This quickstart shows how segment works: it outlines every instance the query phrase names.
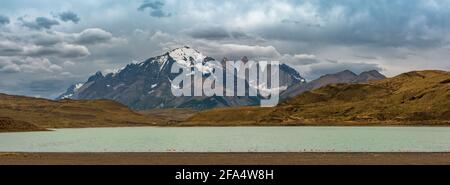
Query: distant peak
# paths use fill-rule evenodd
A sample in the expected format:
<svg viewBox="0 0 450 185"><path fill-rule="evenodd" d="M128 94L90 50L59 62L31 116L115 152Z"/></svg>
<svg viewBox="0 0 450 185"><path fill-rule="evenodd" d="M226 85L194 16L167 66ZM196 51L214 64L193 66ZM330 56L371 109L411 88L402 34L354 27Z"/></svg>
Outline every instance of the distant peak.
<svg viewBox="0 0 450 185"><path fill-rule="evenodd" d="M371 75L375 77L381 78L385 78L386 77L377 70L369 70L371 71L366 71L361 73L359 76L366 75Z"/></svg>
<svg viewBox="0 0 450 185"><path fill-rule="evenodd" d="M341 71L341 73L353 73L353 72L347 69L348 70Z"/></svg>
<svg viewBox="0 0 450 185"><path fill-rule="evenodd" d="M355 73L349 70L345 70L343 71L342 71L338 73L335 74L340 75L345 75L343 74L350 75L357 76Z"/></svg>
<svg viewBox="0 0 450 185"><path fill-rule="evenodd" d="M93 75L98 76L103 76L102 72L100 71L98 71Z"/></svg>
<svg viewBox="0 0 450 185"><path fill-rule="evenodd" d="M100 79L104 78L104 76L101 71L98 71L88 79L88 82L95 81L99 80Z"/></svg>

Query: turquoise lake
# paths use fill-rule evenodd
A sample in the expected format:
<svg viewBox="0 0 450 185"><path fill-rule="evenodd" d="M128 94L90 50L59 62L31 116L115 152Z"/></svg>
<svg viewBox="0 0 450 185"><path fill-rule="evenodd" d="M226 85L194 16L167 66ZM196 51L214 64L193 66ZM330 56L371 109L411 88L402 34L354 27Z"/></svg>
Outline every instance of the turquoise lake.
<svg viewBox="0 0 450 185"><path fill-rule="evenodd" d="M55 131L43 132L0 133L0 151L6 152L450 152L450 127L190 127L186 128L150 127L135 127L131 128L94 128L72 129L56 129Z"/></svg>

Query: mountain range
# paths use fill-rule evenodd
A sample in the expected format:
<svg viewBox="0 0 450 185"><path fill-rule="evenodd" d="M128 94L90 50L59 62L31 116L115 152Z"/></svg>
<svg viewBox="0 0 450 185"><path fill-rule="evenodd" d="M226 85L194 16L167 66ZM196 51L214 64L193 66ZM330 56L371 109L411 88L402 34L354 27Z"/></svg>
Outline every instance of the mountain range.
<svg viewBox="0 0 450 185"><path fill-rule="evenodd" d="M186 46L184 47L175 49L162 55L150 58L143 62L130 64L114 73L103 75L100 71L89 78L86 82L73 85L57 99L108 99L116 101L137 110L143 110L157 108L185 108L204 109L222 107L228 107L258 105L260 101L260 97L248 96L233 96L229 97L215 96L210 97L204 96L187 96L177 97L172 95L171 90L171 81L178 75L171 73L172 66L176 63L179 65L196 68L199 70L205 70L203 66L213 65L210 61L216 60L204 55L196 50ZM287 88L295 84L305 83L305 79L294 69L285 64L281 64L279 73L280 77L280 87ZM245 85L250 86L248 80ZM226 87L219 87L224 89Z"/></svg>
<svg viewBox="0 0 450 185"><path fill-rule="evenodd" d="M264 108L257 106L234 107L210 109L201 111L190 109L154 109L142 111L135 111L123 105L112 100L78 100L64 99L58 101L39 98L0 94L0 132L29 131L40 131L49 128L64 128L150 126L232 126L255 125L350 125L354 126L363 125L450 125L450 72L442 71L413 71L391 78L363 83L339 83L330 84L285 100L277 106L272 108Z"/></svg>
<svg viewBox="0 0 450 185"><path fill-rule="evenodd" d="M360 83L366 83L372 81L385 79L386 77L380 73L378 71L374 70L363 72L358 75L349 70L345 70L334 74L328 74L324 75L319 78L307 83L299 84L295 84L285 91L281 93L282 99L285 99L297 96L307 91L311 91L330 84L349 83L355 84Z"/></svg>
<svg viewBox="0 0 450 185"><path fill-rule="evenodd" d="M212 65L210 61L216 60L204 55L196 50L186 46L185 47L174 49L162 55L150 58L145 61L138 63L132 63L114 73L110 73L105 75L99 72L89 77L87 81L83 83L78 83L69 87L66 92L59 96L57 99L76 99L81 100L108 99L116 101L136 110L144 110L158 108L184 108L205 109L225 107L253 106L259 104L261 97L256 96L214 96L210 97L204 96L190 96L176 97L171 94L171 82L176 74L171 74L171 68L174 63L197 68L202 71L199 66L205 66ZM326 85L334 83L363 83L372 80L378 80L386 78L376 71L363 72L359 76L348 70L335 74L325 75L316 80L307 83L305 79L293 68L286 64L280 64L279 76L281 89L283 90L280 95L284 99L298 95L306 91L313 90ZM250 82L246 81L246 86L250 88L261 88L253 86ZM243 57L242 61L248 61L247 57ZM225 59L220 62L224 65ZM226 74L230 72L225 70ZM197 65L201 62L202 65Z"/></svg>

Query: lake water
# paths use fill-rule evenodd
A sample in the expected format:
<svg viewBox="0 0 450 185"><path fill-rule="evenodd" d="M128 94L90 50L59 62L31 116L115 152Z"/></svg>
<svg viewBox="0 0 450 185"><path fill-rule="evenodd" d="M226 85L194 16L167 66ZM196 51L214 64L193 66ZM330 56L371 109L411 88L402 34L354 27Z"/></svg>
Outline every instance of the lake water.
<svg viewBox="0 0 450 185"><path fill-rule="evenodd" d="M186 128L136 127L134 128L96 128L74 129L56 129L55 131L47 132L0 133L0 151L21 152L450 152L450 127L190 127Z"/></svg>

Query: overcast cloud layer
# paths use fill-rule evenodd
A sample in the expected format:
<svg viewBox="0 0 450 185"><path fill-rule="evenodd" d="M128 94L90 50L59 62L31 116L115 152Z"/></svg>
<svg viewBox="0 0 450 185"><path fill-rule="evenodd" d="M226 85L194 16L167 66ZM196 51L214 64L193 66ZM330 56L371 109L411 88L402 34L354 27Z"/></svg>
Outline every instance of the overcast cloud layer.
<svg viewBox="0 0 450 185"><path fill-rule="evenodd" d="M106 72L122 67L134 61L141 61L180 46L188 45L216 59L238 59L244 56L257 60L265 59L285 62L299 70L303 76L310 80L327 73L333 73L348 69L357 73L367 70L376 69L389 76L412 70L437 69L450 70L450 0L360 0L262 1L256 0L234 1L180 0L67 0L63 1L45 0L34 1L24 0L3 0L0 7L0 92L50 98L54 98L73 83L85 81L88 76L99 70Z"/></svg>

